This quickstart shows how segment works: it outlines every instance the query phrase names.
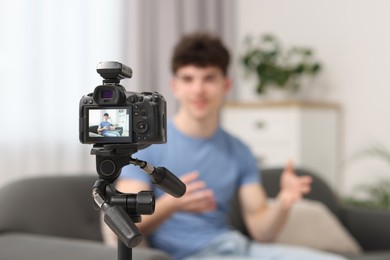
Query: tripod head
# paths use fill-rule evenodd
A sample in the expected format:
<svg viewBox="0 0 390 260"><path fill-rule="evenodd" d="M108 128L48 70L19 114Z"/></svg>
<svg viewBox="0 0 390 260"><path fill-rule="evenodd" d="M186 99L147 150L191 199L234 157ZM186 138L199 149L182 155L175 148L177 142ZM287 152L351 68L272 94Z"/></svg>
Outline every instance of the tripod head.
<svg viewBox="0 0 390 260"><path fill-rule="evenodd" d="M155 206L155 198L153 192L149 191L143 191L137 194L128 194L122 193L116 190L113 184L115 180L119 177L121 169L125 166L129 164L137 165L149 175L153 184L164 191L175 197L180 197L185 194L186 188L185 184L167 169L163 167L155 167L145 161L132 158L132 154L136 153L139 148L137 144L95 144L91 150L91 154L96 156L96 167L99 178L95 183L92 193L93 198L96 206L104 212L104 220L117 236L120 241L128 248L132 248L138 245L141 241L142 237L135 223L140 222L142 214L153 214Z"/></svg>

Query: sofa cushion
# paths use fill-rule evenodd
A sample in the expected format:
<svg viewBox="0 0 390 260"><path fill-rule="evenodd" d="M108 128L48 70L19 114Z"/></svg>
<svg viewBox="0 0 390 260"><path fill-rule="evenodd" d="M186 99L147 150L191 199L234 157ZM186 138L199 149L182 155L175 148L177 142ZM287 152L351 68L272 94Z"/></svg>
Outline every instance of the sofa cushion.
<svg viewBox="0 0 390 260"><path fill-rule="evenodd" d="M28 178L11 183L5 186L0 189L0 210L1 214L0 221L0 232L10 232L31 233L55 236L102 241L99 218L99 211L94 209L91 193L94 182L98 177L94 175L80 175L71 176L57 176Z"/></svg>
<svg viewBox="0 0 390 260"><path fill-rule="evenodd" d="M349 233L335 216L331 213L329 209L320 202L303 199L295 204L290 211L286 224L277 238L275 242L286 244L302 246L308 247L320 250L324 250L346 255L356 255L360 254L362 250L357 242ZM270 201L270 205L274 202Z"/></svg>

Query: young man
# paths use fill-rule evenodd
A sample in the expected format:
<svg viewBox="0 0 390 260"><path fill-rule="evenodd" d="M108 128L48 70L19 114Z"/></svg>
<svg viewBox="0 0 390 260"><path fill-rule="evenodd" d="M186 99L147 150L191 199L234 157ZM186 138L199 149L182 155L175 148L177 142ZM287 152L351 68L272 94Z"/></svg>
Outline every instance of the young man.
<svg viewBox="0 0 390 260"><path fill-rule="evenodd" d="M310 191L311 177L299 177L294 173L292 162L288 163L281 179L281 190L273 207L267 207L267 198L261 184L255 159L247 147L222 129L219 123L219 115L226 95L231 87L231 81L227 75L229 60L229 53L218 38L205 33L196 33L183 37L174 50L172 61L173 78L171 82L171 88L180 105L178 112L168 123L168 143L160 145L154 145L139 152L134 156L153 164L166 167L181 179L187 186L187 193L182 198L174 198L151 186L148 176L132 166L125 167L117 186L120 191L131 192L153 189L157 197L155 214L143 217L143 221L137 225L141 232L148 237L152 246L166 251L176 259L226 259L237 259L342 259L337 256L299 248L264 244L273 240L286 220L290 207L306 193ZM228 218L229 206L232 197L238 192L244 218L253 241L230 229Z"/></svg>
<svg viewBox="0 0 390 260"><path fill-rule="evenodd" d="M98 133L106 137L118 137L120 136L119 132L113 131L115 130L115 126L113 126L109 121L108 123L109 115L108 113L104 113L103 117L103 121L99 124L98 129L97 128Z"/></svg>

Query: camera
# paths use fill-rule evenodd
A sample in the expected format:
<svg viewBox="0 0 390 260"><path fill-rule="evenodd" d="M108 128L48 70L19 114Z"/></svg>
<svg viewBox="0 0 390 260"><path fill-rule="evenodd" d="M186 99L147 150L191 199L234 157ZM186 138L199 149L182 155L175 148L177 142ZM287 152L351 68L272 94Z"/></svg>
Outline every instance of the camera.
<svg viewBox="0 0 390 260"><path fill-rule="evenodd" d="M83 96L80 101L79 109L80 113L79 120L79 138L82 144L124 144L147 145L166 142L166 102L163 96L156 92L144 92L140 93L128 91L120 84L120 79L132 78L132 70L127 66L118 62L112 61L100 62L97 66L97 71L103 79L103 84L96 87L93 93Z"/></svg>

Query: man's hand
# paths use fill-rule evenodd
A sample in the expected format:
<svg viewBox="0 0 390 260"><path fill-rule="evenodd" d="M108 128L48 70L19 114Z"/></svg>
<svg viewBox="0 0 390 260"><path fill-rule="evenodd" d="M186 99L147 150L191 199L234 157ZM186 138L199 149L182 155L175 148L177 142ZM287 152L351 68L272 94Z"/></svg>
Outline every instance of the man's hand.
<svg viewBox="0 0 390 260"><path fill-rule="evenodd" d="M311 189L312 178L309 176L298 176L295 174L293 165L292 160L288 161L284 170L281 176L280 187L280 192L278 196L282 203L285 208L289 208L297 201L302 198L303 195L308 193Z"/></svg>
<svg viewBox="0 0 390 260"><path fill-rule="evenodd" d="M187 187L186 192L181 198L175 199L176 206L177 204L176 210L181 211L195 212L198 213L215 210L216 205L214 193L211 189L206 189L206 184L204 181L198 180L199 174L198 172L190 172L182 177L181 179L186 186Z"/></svg>

